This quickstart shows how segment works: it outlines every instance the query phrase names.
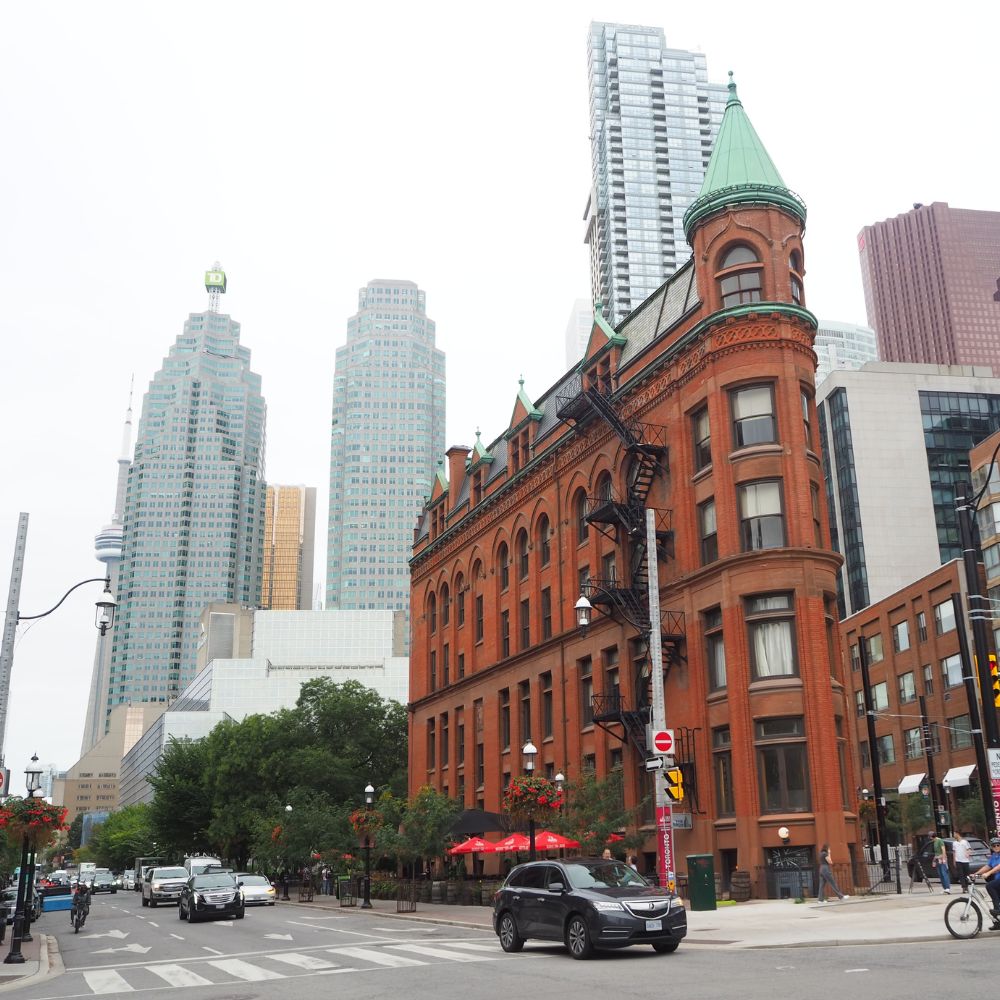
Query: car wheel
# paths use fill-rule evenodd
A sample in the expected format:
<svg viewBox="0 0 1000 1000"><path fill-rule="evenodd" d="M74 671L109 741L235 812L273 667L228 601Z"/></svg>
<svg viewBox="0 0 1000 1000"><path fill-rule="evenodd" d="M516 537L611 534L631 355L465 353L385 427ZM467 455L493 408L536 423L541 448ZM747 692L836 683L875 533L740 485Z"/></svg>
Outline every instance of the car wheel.
<svg viewBox="0 0 1000 1000"><path fill-rule="evenodd" d="M519 933L513 915L506 911L500 918L498 935L502 949L506 952L512 953L521 951L525 942Z"/></svg>
<svg viewBox="0 0 1000 1000"><path fill-rule="evenodd" d="M274 904L276 903L272 900L267 903L267 905L272 906L276 905Z"/></svg>
<svg viewBox="0 0 1000 1000"><path fill-rule="evenodd" d="M241 909L234 912L235 919L244 919L245 915L245 909Z"/></svg>
<svg viewBox="0 0 1000 1000"><path fill-rule="evenodd" d="M149 901L149 905L154 908L158 906L158 901L154 899L151 898Z"/></svg>
<svg viewBox="0 0 1000 1000"><path fill-rule="evenodd" d="M679 946L680 941L666 941L662 942L656 942L652 944L652 947L655 952L659 954L668 954L676 952Z"/></svg>
<svg viewBox="0 0 1000 1000"><path fill-rule="evenodd" d="M117 894L117 888L113 888L109 891L111 891L111 894Z"/></svg>
<svg viewBox="0 0 1000 1000"><path fill-rule="evenodd" d="M589 959L593 952L593 947L588 928L583 918L575 914L570 920L567 926L565 940L566 946L573 958L579 960Z"/></svg>
<svg viewBox="0 0 1000 1000"><path fill-rule="evenodd" d="M149 901L144 895L141 900L141 904L143 907L147 907L151 904L149 904Z"/></svg>
<svg viewBox="0 0 1000 1000"><path fill-rule="evenodd" d="M197 921L196 913L193 908L188 910L187 917L188 923L192 924Z"/></svg>

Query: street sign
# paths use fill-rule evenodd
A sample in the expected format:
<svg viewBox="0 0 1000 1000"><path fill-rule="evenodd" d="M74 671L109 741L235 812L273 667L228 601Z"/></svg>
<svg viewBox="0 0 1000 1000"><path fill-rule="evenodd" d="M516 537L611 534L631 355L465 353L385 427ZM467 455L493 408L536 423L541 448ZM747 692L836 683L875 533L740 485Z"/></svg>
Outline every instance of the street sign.
<svg viewBox="0 0 1000 1000"><path fill-rule="evenodd" d="M674 735L673 730L665 729L653 731L652 735L651 744L652 752L661 755L666 756L672 754L674 747Z"/></svg>
<svg viewBox="0 0 1000 1000"><path fill-rule="evenodd" d="M645 769L648 771L655 771L663 769L665 761L665 758L661 757L653 757L645 759Z"/></svg>

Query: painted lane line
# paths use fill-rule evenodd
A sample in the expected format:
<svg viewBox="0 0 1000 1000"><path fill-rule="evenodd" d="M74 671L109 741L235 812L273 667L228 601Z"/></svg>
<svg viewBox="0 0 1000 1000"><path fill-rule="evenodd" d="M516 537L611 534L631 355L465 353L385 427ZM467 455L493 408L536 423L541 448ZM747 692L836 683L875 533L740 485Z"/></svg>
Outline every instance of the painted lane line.
<svg viewBox="0 0 1000 1000"><path fill-rule="evenodd" d="M866 973L870 971L868 968L855 968L851 969L846 969L844 973Z"/></svg>
<svg viewBox="0 0 1000 1000"><path fill-rule="evenodd" d="M216 955L222 955L225 953L207 946L202 946L204 950Z"/></svg>
<svg viewBox="0 0 1000 1000"><path fill-rule="evenodd" d="M327 949L328 953L366 961L382 966L396 968L427 965L422 961L367 948L351 946L346 946L341 948Z"/></svg>
<svg viewBox="0 0 1000 1000"><path fill-rule="evenodd" d="M326 970L337 968L336 963L308 955L292 952L293 953L278 954L267 956L271 960L281 962L307 971Z"/></svg>
<svg viewBox="0 0 1000 1000"><path fill-rule="evenodd" d="M159 928L159 924L150 920L149 925L153 927Z"/></svg>
<svg viewBox="0 0 1000 1000"><path fill-rule="evenodd" d="M98 971L85 972L84 977L88 985L94 994L107 994L129 992L133 992L134 988L118 973L113 970L102 970Z"/></svg>
<svg viewBox="0 0 1000 1000"><path fill-rule="evenodd" d="M401 944L392 946L394 949L445 960L463 962L470 962L494 960L502 956L495 954L493 959L478 955L471 955L445 949L416 944Z"/></svg>
<svg viewBox="0 0 1000 1000"><path fill-rule="evenodd" d="M437 933L438 928L417 926L419 927L373 927L372 930L395 934L400 933Z"/></svg>
<svg viewBox="0 0 1000 1000"><path fill-rule="evenodd" d="M283 974L271 971L238 959L210 960L210 965L239 979L246 981L261 981L285 978Z"/></svg>
<svg viewBox="0 0 1000 1000"><path fill-rule="evenodd" d="M185 938L179 935L170 932L170 936L175 939L180 940L185 940Z"/></svg>
<svg viewBox="0 0 1000 1000"><path fill-rule="evenodd" d="M211 981L184 967L176 964L167 964L165 965L155 965L144 967L150 972L158 976L172 987L185 987L214 985Z"/></svg>
<svg viewBox="0 0 1000 1000"><path fill-rule="evenodd" d="M480 942L466 941L452 941L447 943L452 947L477 951L490 952L496 954L500 944L492 944Z"/></svg>

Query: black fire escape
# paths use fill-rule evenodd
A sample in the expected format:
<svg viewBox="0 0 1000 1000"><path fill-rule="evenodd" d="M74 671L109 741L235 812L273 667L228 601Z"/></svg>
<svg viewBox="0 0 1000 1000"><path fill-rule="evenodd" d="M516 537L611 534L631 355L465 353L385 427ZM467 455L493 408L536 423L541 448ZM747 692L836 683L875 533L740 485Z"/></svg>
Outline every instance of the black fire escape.
<svg viewBox="0 0 1000 1000"><path fill-rule="evenodd" d="M599 497L587 497L585 515L587 522L616 542L625 554L627 566L622 578L590 578L583 587L583 596L610 617L617 617L636 628L639 647L632 658L634 705L624 693L595 695L592 700L593 722L614 737L633 746L641 759L648 756L646 742L651 713L652 678L649 651L651 628L648 594L650 563L646 531L647 500L656 477L669 471L666 428L620 415L612 392L610 374L593 372L576 377L557 398L557 416L578 426L595 418L607 424L621 440L628 456L625 495L621 496L607 486ZM661 611L659 621L664 674L675 664L684 660L685 625L683 611ZM685 772L685 784L697 812L697 792L694 777L694 731L677 730L678 764ZM654 508L656 550L652 560L670 560L675 556L671 511Z"/></svg>

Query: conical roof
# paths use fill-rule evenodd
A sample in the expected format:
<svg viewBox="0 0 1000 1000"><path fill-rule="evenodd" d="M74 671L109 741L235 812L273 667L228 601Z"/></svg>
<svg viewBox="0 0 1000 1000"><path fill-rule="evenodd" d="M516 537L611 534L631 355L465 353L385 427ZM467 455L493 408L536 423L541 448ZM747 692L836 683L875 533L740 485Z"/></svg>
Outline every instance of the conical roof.
<svg viewBox="0 0 1000 1000"><path fill-rule="evenodd" d="M683 220L687 238L698 221L723 206L736 203L769 203L779 206L805 222L806 212L804 203L788 189L748 117L739 98L730 71L729 96L713 151L699 195L686 212Z"/></svg>

